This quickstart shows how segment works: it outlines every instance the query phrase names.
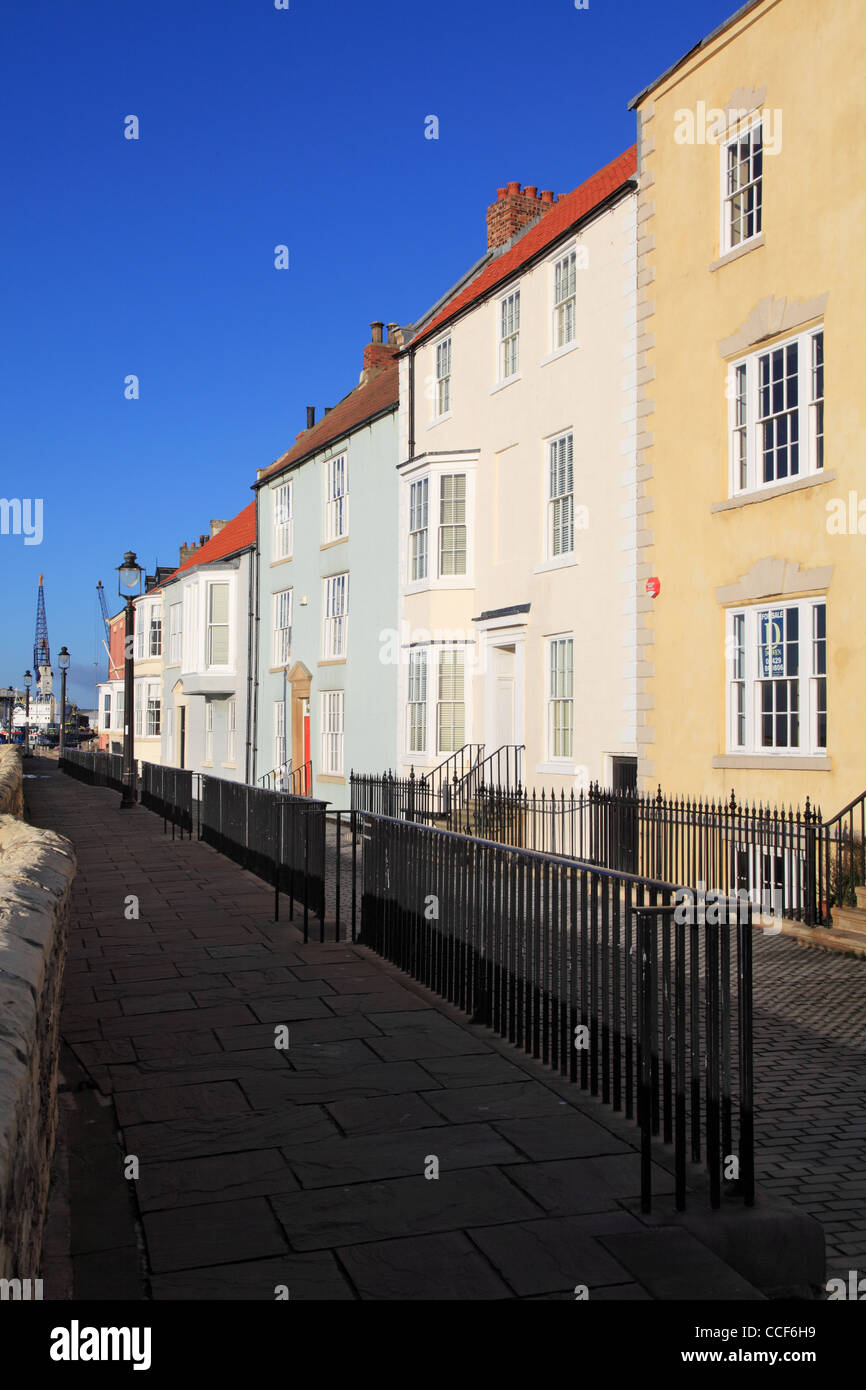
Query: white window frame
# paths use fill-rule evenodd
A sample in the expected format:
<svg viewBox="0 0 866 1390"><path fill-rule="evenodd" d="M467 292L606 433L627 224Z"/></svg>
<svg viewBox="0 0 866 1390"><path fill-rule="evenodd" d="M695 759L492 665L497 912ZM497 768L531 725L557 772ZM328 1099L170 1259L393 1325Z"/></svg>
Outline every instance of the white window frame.
<svg viewBox="0 0 866 1390"><path fill-rule="evenodd" d="M274 702L274 738L273 742L274 760L274 769L279 769L285 764L287 748L286 741L286 701L281 698Z"/></svg>
<svg viewBox="0 0 866 1390"><path fill-rule="evenodd" d="M324 530L326 543L346 538L349 531L349 496L348 457L345 451L326 461L325 468L325 515Z"/></svg>
<svg viewBox="0 0 866 1390"><path fill-rule="evenodd" d="M763 233L763 205L764 153L762 123L762 115L758 114L741 124L735 136L727 136L720 144L721 221L720 246L722 254L739 249L756 241ZM761 132L761 166L759 175L734 191L729 189L729 151L742 142L749 141L749 162L753 164L755 136L756 132ZM757 188L757 215L753 214L756 225L748 236L740 236L738 240L734 240L733 205L735 198L742 194L745 189L752 187Z"/></svg>
<svg viewBox="0 0 866 1390"><path fill-rule="evenodd" d="M103 724L103 729L106 730L115 727L112 723L112 698L111 691L103 692L103 710L102 714Z"/></svg>
<svg viewBox="0 0 866 1390"><path fill-rule="evenodd" d="M232 585L226 580L214 580L206 583L205 590L205 664L207 669L228 670L231 665L231 621ZM223 587L226 591L226 622L214 622L212 618L213 592L217 587ZM212 659L214 632L225 627L225 638L226 660L222 662L214 662Z"/></svg>
<svg viewBox="0 0 866 1390"><path fill-rule="evenodd" d="M320 691L321 727L321 740L322 776L344 776L345 714L345 694L341 688Z"/></svg>
<svg viewBox="0 0 866 1390"><path fill-rule="evenodd" d="M824 324L819 324L807 330L786 337L731 361L727 371L729 406L728 414L729 492L730 497L759 492L810 477L820 476L823 470L824 448L823 416L824 410ZM788 443L788 471L786 475L763 479L763 425L792 412L783 410L761 417L761 361L780 351L786 360L789 349L795 345L797 354L797 404L792 409L797 419L798 469L791 472L790 439ZM818 369L815 362L816 342L820 338L821 363ZM819 386L822 392L820 398L815 394Z"/></svg>
<svg viewBox="0 0 866 1390"><path fill-rule="evenodd" d="M293 586L273 593L273 606L272 667L282 667L288 665L291 658L291 653L293 618Z"/></svg>
<svg viewBox="0 0 866 1390"><path fill-rule="evenodd" d="M516 285L497 300L498 381L502 383L516 379L520 373L520 285Z"/></svg>
<svg viewBox="0 0 866 1390"><path fill-rule="evenodd" d="M571 767L574 763L574 634L566 632L552 635L545 639L545 679L547 758L548 762ZM567 733L570 747L568 752L555 752L559 733ZM554 656L560 654L569 659L557 664L555 681L554 677ZM561 708L567 709L568 719L565 723L557 719ZM560 689L560 677L564 681Z"/></svg>
<svg viewBox="0 0 866 1390"><path fill-rule="evenodd" d="M575 243L560 252L551 265L551 290L552 302L551 327L551 350L555 353L565 350L575 344L577 339L576 323L577 248ZM568 337L561 336L561 324L564 310L567 321L569 305L571 331Z"/></svg>
<svg viewBox="0 0 866 1390"><path fill-rule="evenodd" d="M213 763L214 731L214 701L211 699L205 699L204 742L204 762Z"/></svg>
<svg viewBox="0 0 866 1390"><path fill-rule="evenodd" d="M165 711L165 725L166 755L169 764L173 763L174 757L174 709L173 705L167 705Z"/></svg>
<svg viewBox="0 0 866 1390"><path fill-rule="evenodd" d="M236 759L236 699L232 697L226 701L226 762L233 763Z"/></svg>
<svg viewBox="0 0 866 1390"><path fill-rule="evenodd" d="M466 579L469 572L469 482L467 473L463 470L455 470L440 471L437 478L437 513L436 532L437 554L437 577L444 580L457 579ZM453 556L463 554L463 569L444 571L443 566L443 541L446 532L458 532L462 528L463 534L463 546L455 545L449 548L447 553ZM463 496L446 499L443 494L445 481L449 479L462 479L463 487ZM444 520L443 513L444 506L462 503L463 521Z"/></svg>
<svg viewBox="0 0 866 1390"><path fill-rule="evenodd" d="M323 578L323 627L322 642L323 660L339 660L347 658L349 607L349 572L344 572Z"/></svg>
<svg viewBox="0 0 866 1390"><path fill-rule="evenodd" d="M826 757L827 681L826 597L792 600L774 599L728 609L726 615L726 751L731 754L786 758ZM795 676L782 671L777 678L765 676L760 668L760 615L798 609L798 669ZM763 725L762 687L769 680L797 683L798 743L762 743ZM816 635L815 609L823 609L824 636ZM780 650L778 659L769 654L767 660L787 665L787 654ZM819 727L821 705L823 709L823 727ZM819 742L819 732L825 732L825 742Z"/></svg>
<svg viewBox="0 0 866 1390"><path fill-rule="evenodd" d="M434 344L432 350L434 375L433 419L438 420L446 418L451 412L451 396L452 352L453 348L452 335L449 333Z"/></svg>
<svg viewBox="0 0 866 1390"><path fill-rule="evenodd" d="M408 560L408 578L410 583L422 583L429 579L430 541L429 510L430 474L417 478L408 480L409 513L408 532L409 547ZM424 523L412 525L417 522Z"/></svg>
<svg viewBox="0 0 866 1390"><path fill-rule="evenodd" d="M430 672L429 648L421 647L410 650L408 659L406 713L406 750L409 755L423 755L427 753L428 730L429 670Z"/></svg>
<svg viewBox="0 0 866 1390"><path fill-rule="evenodd" d="M144 682L137 680L134 685L134 713L135 737L139 738L143 737L144 722Z"/></svg>
<svg viewBox="0 0 866 1390"><path fill-rule="evenodd" d="M161 690L159 682L147 682L145 709L145 737L151 738L160 737L161 733Z"/></svg>
<svg viewBox="0 0 866 1390"><path fill-rule="evenodd" d="M545 441L546 459L546 485L547 541L546 556L549 561L565 559L574 555L575 512L574 491L574 430L568 430ZM564 445L565 456L565 487L559 491L553 490L558 486L561 467L559 455ZM558 535L561 541L564 536L570 543L556 548ZM568 504L570 500L570 516Z"/></svg>
<svg viewBox="0 0 866 1390"><path fill-rule="evenodd" d="M275 486L272 490L273 524L273 557L275 561L291 559L293 555L293 494L294 480L290 479Z"/></svg>
<svg viewBox="0 0 866 1390"><path fill-rule="evenodd" d="M435 751L437 756L448 756L467 743L468 717L466 648L462 646L441 646L436 649L434 701L435 737ZM462 678L462 698L443 699L443 683L446 678L444 657L452 658L452 680L457 673L459 657L459 673ZM462 707L462 736L458 741L456 733L461 727L456 717L452 715L447 726L451 731L450 747L443 743L443 721L442 714L445 707Z"/></svg>
<svg viewBox="0 0 866 1390"><path fill-rule="evenodd" d="M169 604L169 665L180 665L182 660L182 617L183 609L182 600Z"/></svg>
<svg viewBox="0 0 866 1390"><path fill-rule="evenodd" d="M154 604L150 611L148 626L148 634L147 649L149 658L157 658L162 656L162 613Z"/></svg>

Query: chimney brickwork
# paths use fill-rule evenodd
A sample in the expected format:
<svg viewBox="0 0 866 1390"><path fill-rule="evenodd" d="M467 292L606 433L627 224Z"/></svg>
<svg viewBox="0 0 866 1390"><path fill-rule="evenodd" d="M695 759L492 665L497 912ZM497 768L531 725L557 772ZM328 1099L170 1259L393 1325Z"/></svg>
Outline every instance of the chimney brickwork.
<svg viewBox="0 0 866 1390"><path fill-rule="evenodd" d="M497 189L497 201L488 207L487 216L488 250L495 250L507 244L513 237L540 218L557 201L552 191L544 190L539 194L536 186L529 185L522 189L519 182L509 182L506 187Z"/></svg>

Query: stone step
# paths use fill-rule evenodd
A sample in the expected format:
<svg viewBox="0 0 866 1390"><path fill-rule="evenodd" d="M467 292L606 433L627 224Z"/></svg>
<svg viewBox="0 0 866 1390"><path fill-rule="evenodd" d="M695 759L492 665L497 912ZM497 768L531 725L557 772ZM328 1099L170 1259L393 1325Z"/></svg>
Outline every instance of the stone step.
<svg viewBox="0 0 866 1390"><path fill-rule="evenodd" d="M866 885L859 885L855 887L855 893L857 904L857 908L866 911Z"/></svg>
<svg viewBox="0 0 866 1390"><path fill-rule="evenodd" d="M832 912L833 931L838 930L861 939L866 943L866 909L858 907L833 907Z"/></svg>

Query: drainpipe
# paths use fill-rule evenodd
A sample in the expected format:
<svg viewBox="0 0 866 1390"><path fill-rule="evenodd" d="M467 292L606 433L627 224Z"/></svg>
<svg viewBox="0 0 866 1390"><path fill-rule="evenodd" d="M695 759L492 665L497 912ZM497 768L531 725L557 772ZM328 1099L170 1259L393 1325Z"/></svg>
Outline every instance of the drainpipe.
<svg viewBox="0 0 866 1390"><path fill-rule="evenodd" d="M408 455L410 459L414 457L415 447L414 404L414 349L410 349L409 356L409 376L408 399L409 418L408 437Z"/></svg>

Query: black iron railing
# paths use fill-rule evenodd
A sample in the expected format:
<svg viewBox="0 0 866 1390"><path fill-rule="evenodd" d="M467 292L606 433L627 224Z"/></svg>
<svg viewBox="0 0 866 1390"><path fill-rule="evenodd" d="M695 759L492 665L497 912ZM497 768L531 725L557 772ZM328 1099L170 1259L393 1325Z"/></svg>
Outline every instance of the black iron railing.
<svg viewBox="0 0 866 1390"><path fill-rule="evenodd" d="M165 822L171 824L173 837L176 828L192 837L193 832L198 830L197 812L200 798L199 775L187 770L150 763L141 763L141 803L145 808L162 816Z"/></svg>
<svg viewBox="0 0 866 1390"><path fill-rule="evenodd" d="M711 925L696 893L689 898L663 883L391 818L360 816L364 842L360 940L482 1023L638 1123L643 1141L642 1203L649 1210L651 1198L650 1152L654 1136L673 1144L677 1207L686 1206L687 1158L707 1164L711 1205L718 1207L726 1175L748 1205L754 1199L751 908L747 898L733 902Z"/></svg>
<svg viewBox="0 0 866 1390"><path fill-rule="evenodd" d="M845 908L858 906L856 889L866 886L866 791L831 819L821 824L819 815L811 869L814 877L815 921L823 925L831 925L831 907Z"/></svg>
<svg viewBox="0 0 866 1390"><path fill-rule="evenodd" d="M106 786L118 791L123 791L123 780L122 776L123 760L122 755L99 751L83 751L66 749L57 761L60 769L76 779L92 785Z"/></svg>
<svg viewBox="0 0 866 1390"><path fill-rule="evenodd" d="M324 922L325 908L325 824L326 802L201 775L200 839L275 886L275 918L278 914L280 893L290 896L292 917L296 900L303 906L305 941L308 937L310 912Z"/></svg>

